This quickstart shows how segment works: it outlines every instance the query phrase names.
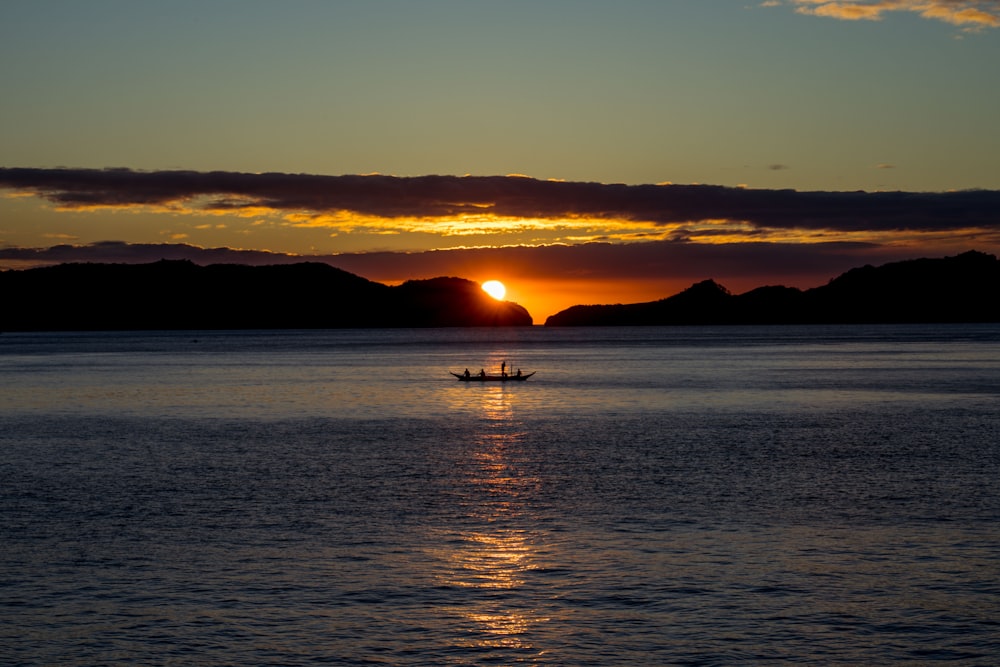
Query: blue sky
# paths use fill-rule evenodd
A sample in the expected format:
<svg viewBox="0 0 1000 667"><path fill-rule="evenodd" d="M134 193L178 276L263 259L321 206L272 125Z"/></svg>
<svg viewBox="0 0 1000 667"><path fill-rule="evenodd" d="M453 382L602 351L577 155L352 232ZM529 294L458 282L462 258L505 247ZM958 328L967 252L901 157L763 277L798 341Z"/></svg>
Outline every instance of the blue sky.
<svg viewBox="0 0 1000 667"><path fill-rule="evenodd" d="M299 172L333 174L378 172L401 175L522 173L541 178L635 183L692 182L806 189L938 189L1000 186L1000 86L995 85L996 63L1000 62L1000 30L964 33L960 27L898 11L877 21L844 21L800 14L792 7L726 1L570 2L383 1L295 2L6 1L2 26L2 137L0 151L7 166L56 166Z"/></svg>
<svg viewBox="0 0 1000 667"><path fill-rule="evenodd" d="M211 171L335 175L376 173L401 177L522 174L533 178L613 184L695 183L768 190L937 192L1000 188L1000 87L995 83L1000 54L1000 1L738 2L727 0L584 1L398 1L278 2L202 0L198 2L5 0L0 25L0 167ZM587 242L638 242L649 230L573 226L565 221L509 221L478 231L463 217L450 226L360 224L345 212L341 227L328 214L322 224L244 210L234 218L183 207L62 211L43 195L0 199L0 248L40 248L58 243L82 246L100 241L185 244L300 254L326 254ZM956 234L889 239L884 228L863 237L831 230L825 241L874 243L882 249L949 250L964 245ZM744 240L800 243L805 253L817 237L794 239L787 233ZM988 252L997 247L996 235L977 234L964 243ZM7 186L6 195L40 193Z"/></svg>

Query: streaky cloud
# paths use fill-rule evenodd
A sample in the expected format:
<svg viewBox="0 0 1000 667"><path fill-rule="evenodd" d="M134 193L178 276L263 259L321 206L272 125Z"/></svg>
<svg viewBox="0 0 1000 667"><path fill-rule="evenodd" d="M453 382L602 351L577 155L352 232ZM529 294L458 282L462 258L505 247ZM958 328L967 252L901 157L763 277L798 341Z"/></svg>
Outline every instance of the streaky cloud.
<svg viewBox="0 0 1000 667"><path fill-rule="evenodd" d="M143 263L161 260L190 260L197 264L237 264L255 265L284 264L312 260L316 258L286 253L279 253L262 250L235 249L226 247L206 248L184 243L131 243L120 241L101 241L88 244L61 244L43 248L0 247L0 262L13 261L30 265L45 265L61 263Z"/></svg>
<svg viewBox="0 0 1000 667"><path fill-rule="evenodd" d="M855 231L943 231L959 229L997 229L1000 225L1000 190L969 190L945 192L863 192L771 190L711 185L646 184L636 185L540 180L519 176L418 176L352 175L330 176L304 174L173 171L139 171L127 169L74 169L0 168L0 188L36 195L65 208L82 209L97 207L166 207L178 210L232 212L268 209L291 215L307 211L319 214L346 212L386 219L413 218L438 219L475 215L552 220L568 219L621 220L667 225L709 221L736 221L760 228Z"/></svg>
<svg viewBox="0 0 1000 667"><path fill-rule="evenodd" d="M419 252L378 252L305 255L227 248L205 248L183 243L132 243L109 241L83 245L60 244L46 248L0 247L0 265L14 263L31 266L64 263L147 263L163 259L188 260L201 265L223 263L254 265L286 264L309 261L326 263L371 279L391 282L442 275L465 275L493 266L509 277L554 280L691 279L740 277L750 280L763 280L783 276L829 276L862 263L911 258L915 250L860 242L790 243L750 242L710 244L658 240L632 243L587 243L578 245L520 246L434 250Z"/></svg>

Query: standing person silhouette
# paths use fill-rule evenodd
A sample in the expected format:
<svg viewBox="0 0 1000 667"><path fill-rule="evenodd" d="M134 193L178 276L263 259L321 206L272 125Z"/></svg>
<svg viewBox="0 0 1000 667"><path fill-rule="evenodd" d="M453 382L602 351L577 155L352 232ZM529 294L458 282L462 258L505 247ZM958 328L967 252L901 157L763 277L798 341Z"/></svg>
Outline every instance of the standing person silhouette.
<svg viewBox="0 0 1000 667"><path fill-rule="evenodd" d="M501 376L506 376L505 370L506 364L505 360L501 365Z"/></svg>

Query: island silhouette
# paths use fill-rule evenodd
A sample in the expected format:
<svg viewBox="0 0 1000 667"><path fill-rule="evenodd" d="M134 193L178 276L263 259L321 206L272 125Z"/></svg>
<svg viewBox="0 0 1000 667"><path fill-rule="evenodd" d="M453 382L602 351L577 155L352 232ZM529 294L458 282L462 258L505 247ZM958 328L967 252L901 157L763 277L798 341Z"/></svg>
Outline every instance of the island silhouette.
<svg viewBox="0 0 1000 667"><path fill-rule="evenodd" d="M144 264L75 263L0 272L0 292L3 296L0 331L275 329L530 326L534 322L526 309L514 302L493 300L476 282L454 276L410 281L394 287L377 283L323 263L253 266L233 264L197 265L187 260L165 260ZM713 280L701 281L680 293L657 301L628 304L574 306L549 317L545 326L617 326L767 324L1000 322L1000 263L994 255L971 251L953 257L920 259L852 269L819 287L804 290L781 286L764 286L736 296Z"/></svg>
<svg viewBox="0 0 1000 667"><path fill-rule="evenodd" d="M766 286L736 295L711 279L698 282L679 294L653 302L607 305L580 305L569 308L547 318L545 326L639 326L664 325L779 324L999 322L1000 318L1000 263L995 256L974 250L952 257L908 260L875 267L868 265L853 269L829 281L826 285L806 290L781 286Z"/></svg>
<svg viewBox="0 0 1000 667"><path fill-rule="evenodd" d="M395 287L377 283L323 263L254 266L227 264L200 266L186 260L165 260L144 264L106 264L76 263L0 272L0 293L5 301L0 317L0 331L62 330L289 329L344 328L529 326L534 322L526 309L512 302L494 300L473 281L452 277L408 281Z"/></svg>

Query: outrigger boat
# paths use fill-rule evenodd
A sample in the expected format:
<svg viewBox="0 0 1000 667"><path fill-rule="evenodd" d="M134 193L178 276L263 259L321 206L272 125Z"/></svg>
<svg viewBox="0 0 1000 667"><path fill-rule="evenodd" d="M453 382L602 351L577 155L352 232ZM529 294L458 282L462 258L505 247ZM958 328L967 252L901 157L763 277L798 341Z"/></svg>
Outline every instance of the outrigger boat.
<svg viewBox="0 0 1000 667"><path fill-rule="evenodd" d="M499 375L479 374L471 374L467 375L451 372L459 381L468 382L482 382L495 381L499 382L516 381L524 381L535 374L535 372L524 374L503 374Z"/></svg>

